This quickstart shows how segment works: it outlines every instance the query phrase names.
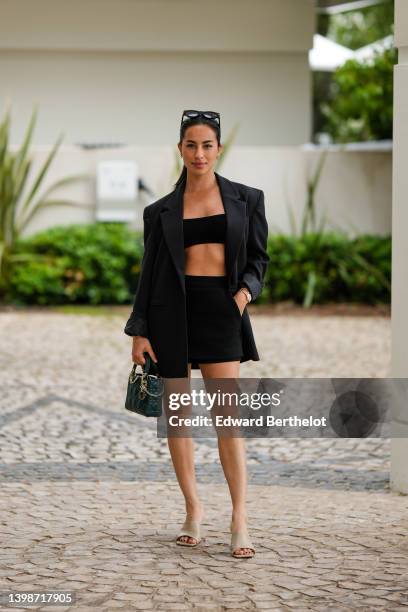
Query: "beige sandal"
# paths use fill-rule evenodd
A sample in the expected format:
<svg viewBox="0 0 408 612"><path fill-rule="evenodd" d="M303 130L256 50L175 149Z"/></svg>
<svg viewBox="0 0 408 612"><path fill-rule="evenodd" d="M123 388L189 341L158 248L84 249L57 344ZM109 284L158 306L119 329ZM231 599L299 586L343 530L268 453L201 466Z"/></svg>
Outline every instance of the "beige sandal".
<svg viewBox="0 0 408 612"><path fill-rule="evenodd" d="M200 530L201 524L198 522L191 519L186 519L178 536L176 542L177 545L192 547L197 546L201 541L201 535ZM196 539L195 543L180 541L179 537L186 536Z"/></svg>
<svg viewBox="0 0 408 612"><path fill-rule="evenodd" d="M231 553L234 558L252 558L255 554L255 549L249 537L248 533L244 531L244 532L231 533ZM238 549L249 548L253 552L242 554L237 554Z"/></svg>

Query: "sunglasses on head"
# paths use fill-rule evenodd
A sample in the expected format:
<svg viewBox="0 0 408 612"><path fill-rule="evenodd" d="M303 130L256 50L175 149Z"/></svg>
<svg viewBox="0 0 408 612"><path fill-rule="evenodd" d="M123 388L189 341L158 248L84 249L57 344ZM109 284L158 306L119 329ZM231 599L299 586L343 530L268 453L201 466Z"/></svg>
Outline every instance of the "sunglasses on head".
<svg viewBox="0 0 408 612"><path fill-rule="evenodd" d="M188 110L184 110L182 115L181 124L188 120L195 119L201 116L202 117L215 123L220 127L220 113L213 111L206 111Z"/></svg>

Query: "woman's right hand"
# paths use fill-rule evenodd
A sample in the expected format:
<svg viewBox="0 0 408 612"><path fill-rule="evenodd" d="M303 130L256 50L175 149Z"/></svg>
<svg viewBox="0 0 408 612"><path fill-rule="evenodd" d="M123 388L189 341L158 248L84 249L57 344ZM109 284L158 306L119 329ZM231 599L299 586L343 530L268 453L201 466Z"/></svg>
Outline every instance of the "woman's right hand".
<svg viewBox="0 0 408 612"><path fill-rule="evenodd" d="M133 362L139 365L145 365L145 359L143 355L144 352L147 352L156 364L158 360L153 350L150 342L148 338L141 336L134 336L133 339L132 354L132 358Z"/></svg>

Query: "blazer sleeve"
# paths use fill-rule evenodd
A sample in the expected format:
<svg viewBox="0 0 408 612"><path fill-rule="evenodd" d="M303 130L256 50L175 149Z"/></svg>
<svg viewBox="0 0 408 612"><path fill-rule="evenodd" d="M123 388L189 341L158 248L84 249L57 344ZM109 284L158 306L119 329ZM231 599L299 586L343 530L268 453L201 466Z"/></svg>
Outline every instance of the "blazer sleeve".
<svg viewBox="0 0 408 612"><path fill-rule="evenodd" d="M249 230L247 244L247 262L244 271L240 276L238 284L238 288L245 287L250 291L253 301L257 298L261 292L264 285L264 278L270 258L267 253L268 226L265 214L264 193L261 189L257 202L249 219Z"/></svg>
<svg viewBox="0 0 408 612"><path fill-rule="evenodd" d="M130 336L134 336L138 335L148 337L147 310L150 291L150 284L152 268L152 260L151 256L153 251L151 247L152 237L152 221L145 208L143 213L144 229L144 252L142 260L138 286L133 305L133 309L124 329L124 333Z"/></svg>

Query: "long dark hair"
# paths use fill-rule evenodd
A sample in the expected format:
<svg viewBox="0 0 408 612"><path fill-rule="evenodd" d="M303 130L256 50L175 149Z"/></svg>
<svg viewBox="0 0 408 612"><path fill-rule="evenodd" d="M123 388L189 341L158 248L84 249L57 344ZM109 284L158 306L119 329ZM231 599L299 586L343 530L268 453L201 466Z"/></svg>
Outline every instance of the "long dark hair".
<svg viewBox="0 0 408 612"><path fill-rule="evenodd" d="M179 144L181 143L184 137L186 130L193 125L197 125L202 124L207 125L213 129L215 133L219 147L221 144L220 126L215 123L200 116L196 118L187 120L182 123L180 127L180 137ZM174 186L176 189L182 182L186 181L187 175L187 168L183 163L183 168L181 173L177 181Z"/></svg>

